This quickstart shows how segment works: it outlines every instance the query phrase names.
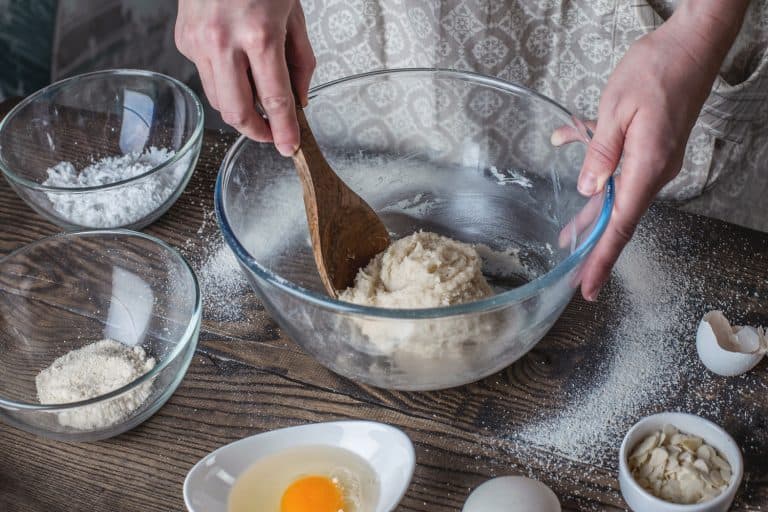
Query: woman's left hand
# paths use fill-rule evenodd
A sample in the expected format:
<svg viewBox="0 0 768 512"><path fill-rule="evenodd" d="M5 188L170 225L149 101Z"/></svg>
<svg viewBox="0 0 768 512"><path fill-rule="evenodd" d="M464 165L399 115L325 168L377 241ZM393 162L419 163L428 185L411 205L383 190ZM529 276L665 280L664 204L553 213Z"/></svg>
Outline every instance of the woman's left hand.
<svg viewBox="0 0 768 512"><path fill-rule="evenodd" d="M681 167L689 134L710 91L721 64L737 33L748 1L727 2L720 0L684 0L671 18L658 29L635 42L623 58L611 76L602 94L598 111L598 120L579 176L578 189L583 195L593 196L601 192L623 157L621 173L616 177L616 200L608 227L586 262L581 274L581 288L584 299L594 301L625 245L629 242L640 219L662 187L676 176ZM573 130L563 129L553 133L552 142L559 145L575 139ZM718 4L717 16L706 16L706 6L713 8Z"/></svg>

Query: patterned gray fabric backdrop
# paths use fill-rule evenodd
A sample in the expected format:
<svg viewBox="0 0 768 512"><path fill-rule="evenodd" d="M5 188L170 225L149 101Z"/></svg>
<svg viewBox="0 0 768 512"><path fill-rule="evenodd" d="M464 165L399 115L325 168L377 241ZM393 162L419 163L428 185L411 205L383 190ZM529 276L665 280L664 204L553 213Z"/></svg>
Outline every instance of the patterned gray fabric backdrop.
<svg viewBox="0 0 768 512"><path fill-rule="evenodd" d="M634 41L660 25L674 8L674 2L659 0L542 0L302 0L318 62L314 83L371 70L398 67L439 67L470 70L518 82L556 99L583 118L595 118L601 90L615 65ZM768 231L768 216L763 209L744 206L763 203L768 187L768 56L768 0L753 0L744 26L689 140L684 167L679 177L662 192L661 198L686 202L687 209ZM52 75L54 79L91 69L110 67L140 67L167 72L189 82L196 83L194 68L179 55L172 44L175 3L152 0L71 0L60 4L55 31ZM494 105L475 102L463 106L469 109L488 109Z"/></svg>

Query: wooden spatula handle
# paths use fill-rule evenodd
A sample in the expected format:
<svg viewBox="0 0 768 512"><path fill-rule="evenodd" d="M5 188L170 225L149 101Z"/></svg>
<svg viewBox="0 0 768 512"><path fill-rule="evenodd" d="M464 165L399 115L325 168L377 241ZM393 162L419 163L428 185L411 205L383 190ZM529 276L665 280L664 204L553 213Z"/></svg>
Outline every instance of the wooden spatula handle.
<svg viewBox="0 0 768 512"><path fill-rule="evenodd" d="M331 168L317 144L303 109L299 107L296 112L301 138L299 148L292 157L301 181L308 224L313 246L313 251L320 276L329 295L336 298L339 291L351 285L359 269L363 267L377 254L388 247L389 236L385 226L368 204L345 184Z"/></svg>

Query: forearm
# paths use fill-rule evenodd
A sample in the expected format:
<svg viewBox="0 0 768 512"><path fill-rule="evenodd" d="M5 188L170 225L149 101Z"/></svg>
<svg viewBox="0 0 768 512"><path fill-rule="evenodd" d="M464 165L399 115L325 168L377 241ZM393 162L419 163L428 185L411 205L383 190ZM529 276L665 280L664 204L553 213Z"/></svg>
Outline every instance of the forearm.
<svg viewBox="0 0 768 512"><path fill-rule="evenodd" d="M715 76L738 34L745 16L750 0L682 0L672 16L668 22L676 37L706 73Z"/></svg>

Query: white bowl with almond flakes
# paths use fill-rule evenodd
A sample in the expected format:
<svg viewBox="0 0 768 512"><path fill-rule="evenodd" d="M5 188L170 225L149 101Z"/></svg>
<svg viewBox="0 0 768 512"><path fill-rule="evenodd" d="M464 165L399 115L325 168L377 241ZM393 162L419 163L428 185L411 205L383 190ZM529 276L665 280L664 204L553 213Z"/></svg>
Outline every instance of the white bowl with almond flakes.
<svg viewBox="0 0 768 512"><path fill-rule="evenodd" d="M742 480L744 471L742 454L737 444L727 432L713 422L691 414L671 412L666 412L645 417L632 427L623 440L619 454L619 481L622 494L626 502L634 512L726 512L730 507ZM717 495L692 504L676 503L656 496L647 486L655 487L668 495L673 491L681 492L680 496L690 495L691 487L698 485L710 488L719 487ZM671 479L680 483L670 484Z"/></svg>

